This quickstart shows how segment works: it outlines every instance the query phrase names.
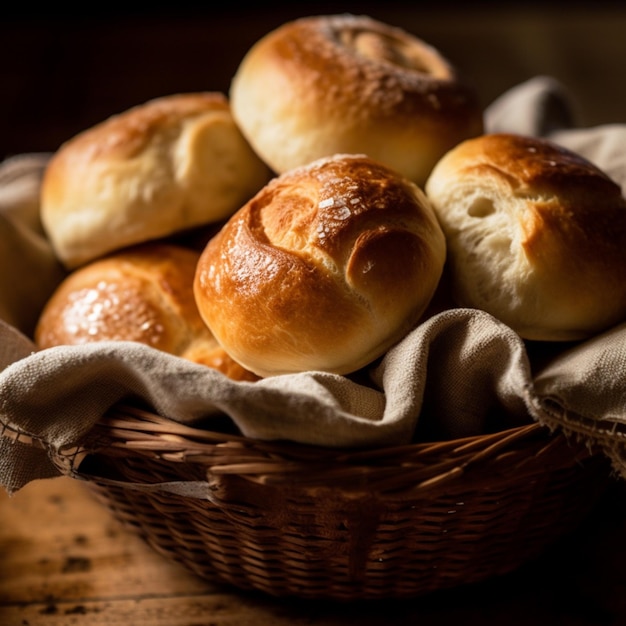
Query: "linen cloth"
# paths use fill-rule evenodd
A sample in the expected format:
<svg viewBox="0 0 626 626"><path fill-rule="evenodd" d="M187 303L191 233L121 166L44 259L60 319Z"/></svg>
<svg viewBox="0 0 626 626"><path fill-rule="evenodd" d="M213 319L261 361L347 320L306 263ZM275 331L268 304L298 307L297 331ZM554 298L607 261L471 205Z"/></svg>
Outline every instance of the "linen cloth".
<svg viewBox="0 0 626 626"><path fill-rule="evenodd" d="M210 369L131 342L106 342L37 351L30 338L39 311L64 274L47 241L38 216L39 184L49 155L21 155L0 164L0 432L0 482L10 494L34 479L60 475L49 453L75 444L117 402L139 400L161 415L185 424L210 429L227 414L241 433L251 438L284 440L329 447L385 446L408 443L422 437L453 438L535 421L603 446L618 470L623 472L623 440L626 429L626 323L584 342L539 350L526 344L514 331L481 310L449 309L428 318L367 370L367 379L312 372L273 377L255 382L236 382ZM575 106L565 88L552 78L539 76L506 92L485 110L486 132L512 132L547 137L576 150L607 171L625 190L626 186L626 128L616 124L587 129L575 127Z"/></svg>

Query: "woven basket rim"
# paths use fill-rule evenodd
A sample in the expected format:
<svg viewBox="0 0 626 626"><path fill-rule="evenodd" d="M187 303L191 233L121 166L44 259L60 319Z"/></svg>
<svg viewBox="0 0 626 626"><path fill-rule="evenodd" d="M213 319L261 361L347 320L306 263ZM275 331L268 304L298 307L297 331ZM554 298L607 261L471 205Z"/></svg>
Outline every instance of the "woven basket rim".
<svg viewBox="0 0 626 626"><path fill-rule="evenodd" d="M562 432L533 421L528 424L496 432L456 439L360 449L323 447L286 441L263 441L236 434L213 431L182 424L145 409L120 404L108 412L83 439L78 446L56 451L57 464L77 469L86 457L129 458L150 458L175 466L183 464L204 471L207 478L234 475L253 483L317 488L326 487L384 492L404 491L432 493L471 473L473 482L518 481L539 471L552 470L578 463L596 453L587 443L573 441Z"/></svg>

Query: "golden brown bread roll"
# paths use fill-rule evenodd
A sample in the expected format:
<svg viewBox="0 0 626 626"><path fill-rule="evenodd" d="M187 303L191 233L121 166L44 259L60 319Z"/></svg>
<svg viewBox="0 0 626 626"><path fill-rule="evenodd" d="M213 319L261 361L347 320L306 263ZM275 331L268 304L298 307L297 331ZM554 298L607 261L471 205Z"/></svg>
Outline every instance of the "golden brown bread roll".
<svg viewBox="0 0 626 626"><path fill-rule="evenodd" d="M77 345L106 340L139 342L163 351L219 370L234 379L251 381L258 379L233 361L218 344L198 313L193 294L193 281L199 253L177 246L153 243L148 243L118 252L92 262L71 272L54 292L41 313L35 332L35 343L41 349L62 345Z"/></svg>
<svg viewBox="0 0 626 626"><path fill-rule="evenodd" d="M353 372L377 358L416 324L435 292L445 261L445 239L426 197L417 186L394 171L362 155L335 155L292 170L274 179L233 216L201 253L193 288L200 313L222 347L245 368L262 377L308 370L321 370L343 374Z"/></svg>
<svg viewBox="0 0 626 626"><path fill-rule="evenodd" d="M526 339L552 341L584 339L626 319L626 204L618 185L596 167L580 156L544 139L502 134L492 134L466 141L447 153L436 166L427 183L426 190L446 235L453 295L457 305L483 309L503 321Z"/></svg>
<svg viewBox="0 0 626 626"><path fill-rule="evenodd" d="M301 18L283 25L258 40L243 58L233 78L230 90L232 112L240 128L256 151L276 173L281 173L319 158L337 153L363 153L397 170L421 186L440 156L462 140L480 134L483 129L483 116L475 91L462 80L454 67L436 49L406 32L368 17L343 14Z"/></svg>
<svg viewBox="0 0 626 626"><path fill-rule="evenodd" d="M193 93L172 95L149 101L110 118L67 141L53 156L43 179L41 193L41 216L45 229L58 257L69 270L112 251L227 218L267 182L271 173L249 146L233 120L227 98L221 93Z"/></svg>

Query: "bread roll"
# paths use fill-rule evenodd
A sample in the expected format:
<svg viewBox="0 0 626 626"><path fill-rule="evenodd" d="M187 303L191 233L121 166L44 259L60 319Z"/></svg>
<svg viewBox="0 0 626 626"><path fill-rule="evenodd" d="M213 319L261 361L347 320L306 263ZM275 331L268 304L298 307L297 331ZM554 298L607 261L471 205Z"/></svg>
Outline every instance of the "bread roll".
<svg viewBox="0 0 626 626"><path fill-rule="evenodd" d="M35 343L41 349L62 345L77 345L106 340L139 342L160 350L219 370L232 378L240 380L253 380L257 378L232 361L216 341L198 313L193 294L193 280L199 253L178 246L148 243L96 260L70 273L52 295L42 312L35 330Z"/></svg>
<svg viewBox="0 0 626 626"><path fill-rule="evenodd" d="M261 38L243 58L233 78L230 90L232 112L239 126L255 150L276 173L281 173L319 158L337 153L363 153L395 169L421 186L438 158L459 142L482 133L483 116L475 91L462 80L457 70L436 49L406 32L368 17L344 14L302 18L285 24Z"/></svg>
<svg viewBox="0 0 626 626"><path fill-rule="evenodd" d="M544 139L493 133L464 142L446 154L436 166L427 183L426 190L446 235L453 295L457 305L482 309L502 320L526 339L545 341L572 341L584 339L626 319L626 205L619 186L595 166L580 156Z"/></svg>
<svg viewBox="0 0 626 626"><path fill-rule="evenodd" d="M417 186L394 171L362 155L335 155L289 171L271 181L229 220L201 254L193 288L200 313L222 347L245 368L263 377L308 370L317 370L345 374L356 371L384 353L393 344L402 338L418 321L435 292L445 261L445 239L426 197Z"/></svg>
<svg viewBox="0 0 626 626"><path fill-rule="evenodd" d="M149 101L108 119L69 140L54 154L44 176L41 192L41 214L44 227L58 257L67 269L72 269L112 251L227 218L268 181L271 172L252 150L233 121L226 96L219 93L195 93L168 96Z"/></svg>

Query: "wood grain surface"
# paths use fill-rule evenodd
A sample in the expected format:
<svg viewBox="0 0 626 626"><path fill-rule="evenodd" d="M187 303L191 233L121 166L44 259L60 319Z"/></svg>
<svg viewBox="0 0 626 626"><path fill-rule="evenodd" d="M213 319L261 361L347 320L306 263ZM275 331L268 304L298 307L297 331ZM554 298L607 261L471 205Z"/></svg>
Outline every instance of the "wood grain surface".
<svg viewBox="0 0 626 626"><path fill-rule="evenodd" d="M563 538L542 557L511 574L479 584L409 600L342 603L274 598L206 583L152 551L137 536L119 526L82 483L65 477L33 482L11 497L0 491L0 625L5 626L115 625L138 626L374 626L401 625L442 626L453 624L496 626L618 626L626 623L626 600L623 594L626 581L626 489L618 481L589 518L574 534Z"/></svg>

